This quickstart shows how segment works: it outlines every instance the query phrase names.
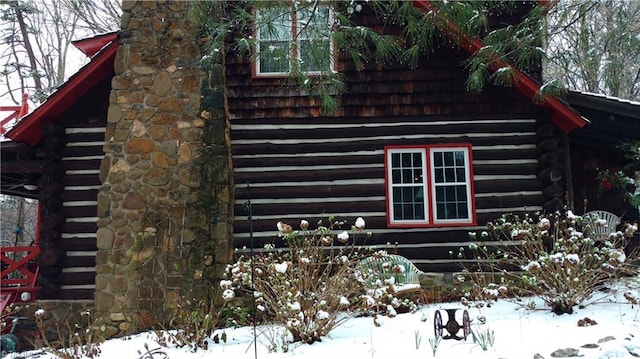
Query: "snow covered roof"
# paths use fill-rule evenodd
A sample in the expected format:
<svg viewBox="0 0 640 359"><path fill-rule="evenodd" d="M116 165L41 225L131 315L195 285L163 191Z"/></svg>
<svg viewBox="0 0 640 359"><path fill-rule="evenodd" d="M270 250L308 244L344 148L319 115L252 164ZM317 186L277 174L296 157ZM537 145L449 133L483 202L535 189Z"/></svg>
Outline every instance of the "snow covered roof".
<svg viewBox="0 0 640 359"><path fill-rule="evenodd" d="M628 104L634 106L640 106L640 102L621 98L602 94L595 93L583 91L572 90L568 92L578 95L582 95L586 97L591 97L595 99L600 99L618 103L623 104Z"/></svg>
<svg viewBox="0 0 640 359"><path fill-rule="evenodd" d="M571 134L572 138L578 141L595 147L612 148L618 145L625 140L636 139L640 139L640 102L628 100L606 95L577 91L569 91L564 98L568 105L579 112L582 116L586 117L590 122L587 126Z"/></svg>

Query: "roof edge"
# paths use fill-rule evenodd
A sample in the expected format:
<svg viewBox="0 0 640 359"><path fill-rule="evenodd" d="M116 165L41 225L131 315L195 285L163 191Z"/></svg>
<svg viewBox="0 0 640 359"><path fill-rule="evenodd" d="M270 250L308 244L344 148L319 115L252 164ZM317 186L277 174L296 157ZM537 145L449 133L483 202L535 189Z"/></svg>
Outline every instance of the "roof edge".
<svg viewBox="0 0 640 359"><path fill-rule="evenodd" d="M540 85L529 76L518 69L509 63L501 59L496 54L496 61L489 66L490 70L495 72L499 68L508 66L513 69L517 80L513 85L517 90L530 99L536 104L552 112L551 122L566 133L585 126L587 121L578 114L552 96L546 96L542 98L538 98L540 93ZM441 17L441 22L436 21L436 26L440 27L447 36L465 50L471 55L484 47L484 44L479 38L471 37L444 15L436 15ZM432 4L430 0L413 0L413 4L416 8L437 13L438 9ZM543 4L543 6L552 6L553 2Z"/></svg>
<svg viewBox="0 0 640 359"><path fill-rule="evenodd" d="M117 39L117 32L109 32L111 33L100 34L89 38L72 41L72 45L82 52L88 57L92 57L107 45Z"/></svg>
<svg viewBox="0 0 640 359"><path fill-rule="evenodd" d="M117 41L113 41L107 45L86 65L82 68L66 82L41 105L25 117L4 135L14 141L24 143L34 147L44 136L42 124L53 121L60 115L75 103L80 96L92 88L113 70L115 56L118 45Z"/></svg>

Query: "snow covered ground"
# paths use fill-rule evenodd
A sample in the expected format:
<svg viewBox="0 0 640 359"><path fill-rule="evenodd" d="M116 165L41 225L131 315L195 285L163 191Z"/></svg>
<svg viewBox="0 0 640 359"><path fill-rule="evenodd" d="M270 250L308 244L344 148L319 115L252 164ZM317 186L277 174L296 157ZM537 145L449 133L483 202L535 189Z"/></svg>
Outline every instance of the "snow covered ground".
<svg viewBox="0 0 640 359"><path fill-rule="evenodd" d="M227 341L215 344L212 340L207 350L190 351L184 348L162 347L154 340L155 334L148 332L125 338L109 340L102 344L100 358L179 359L209 358L242 359L246 358L283 359L300 358L309 359L346 358L350 359L381 358L502 358L506 359L525 358L581 357L598 359L613 358L640 358L640 306L625 299L624 295L640 298L640 277L630 278L606 293L601 293L598 303L582 308L577 308L573 314L554 315L538 301L534 300L538 309L527 310L505 300L500 300L489 308L469 309L472 331L481 334L493 333L495 338L494 344L485 350L469 336L466 340L441 340L434 353L430 341L434 340L434 316L436 311L440 311L444 324L449 320L445 308L461 308L459 303L438 303L421 307L417 313L400 314L394 318L378 318L379 326L375 325L371 317L354 318L330 333L329 337L311 345L301 344L292 344L287 352L270 352L267 337L276 335L274 327L260 326L255 328L258 340L254 340L254 327L244 327L226 330ZM9 355L5 358L56 358L39 350L26 353ZM461 323L463 313L458 310L456 320ZM579 326L580 321L592 324ZM483 325L480 316L486 317Z"/></svg>

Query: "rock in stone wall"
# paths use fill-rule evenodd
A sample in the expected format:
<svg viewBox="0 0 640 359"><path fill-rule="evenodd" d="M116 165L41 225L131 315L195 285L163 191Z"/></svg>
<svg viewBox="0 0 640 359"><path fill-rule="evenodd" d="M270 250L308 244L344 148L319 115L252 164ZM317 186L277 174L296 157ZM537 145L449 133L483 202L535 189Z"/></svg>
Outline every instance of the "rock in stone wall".
<svg viewBox="0 0 640 359"><path fill-rule="evenodd" d="M231 256L232 191L226 131L227 121L224 109L205 108L201 100L209 89L203 81L208 75L200 65L201 54L197 28L189 12L189 1L124 1L119 46L115 60L104 150L105 154L100 173L102 184L98 196L98 215L95 311L98 318L120 335L136 332L165 319L184 294L192 289L196 280L217 278L223 263L230 262ZM214 182L207 173L216 173ZM221 130L223 135L210 135ZM216 153L209 151L214 147L218 149Z"/></svg>

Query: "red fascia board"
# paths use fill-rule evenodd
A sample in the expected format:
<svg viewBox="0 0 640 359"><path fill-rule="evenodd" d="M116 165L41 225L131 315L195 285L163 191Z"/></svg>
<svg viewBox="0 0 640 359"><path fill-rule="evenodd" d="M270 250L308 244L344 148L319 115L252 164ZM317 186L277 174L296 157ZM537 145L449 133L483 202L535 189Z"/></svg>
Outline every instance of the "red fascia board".
<svg viewBox="0 0 640 359"><path fill-rule="evenodd" d="M78 40L71 42L75 47L82 52L88 57L92 57L98 52L105 46L110 43L116 40L117 35L114 31L114 33L108 33L95 36L91 38Z"/></svg>
<svg viewBox="0 0 640 359"><path fill-rule="evenodd" d="M491 71L495 71L499 68L509 66L513 69L517 80L513 85L517 90L540 106L552 112L551 122L564 132L568 133L575 129L584 127L587 123L583 118L556 99L550 96L546 96L540 99L536 98L540 91L540 86L531 78L513 66L502 60L496 55L496 59L488 65ZM473 54L485 46L480 39L472 38L464 32L450 20L444 16L441 16L440 21L436 22L450 39L458 43L464 49L471 54ZM436 13L438 9L428 0L413 0L413 5L417 8Z"/></svg>
<svg viewBox="0 0 640 359"><path fill-rule="evenodd" d="M34 146L43 138L44 134L42 130L42 125L47 122L53 122L82 96L99 82L106 76L114 71L114 60L117 48L117 42L114 41L100 53L95 56L93 60L82 68L66 82L39 107L25 117L5 135L14 141Z"/></svg>

